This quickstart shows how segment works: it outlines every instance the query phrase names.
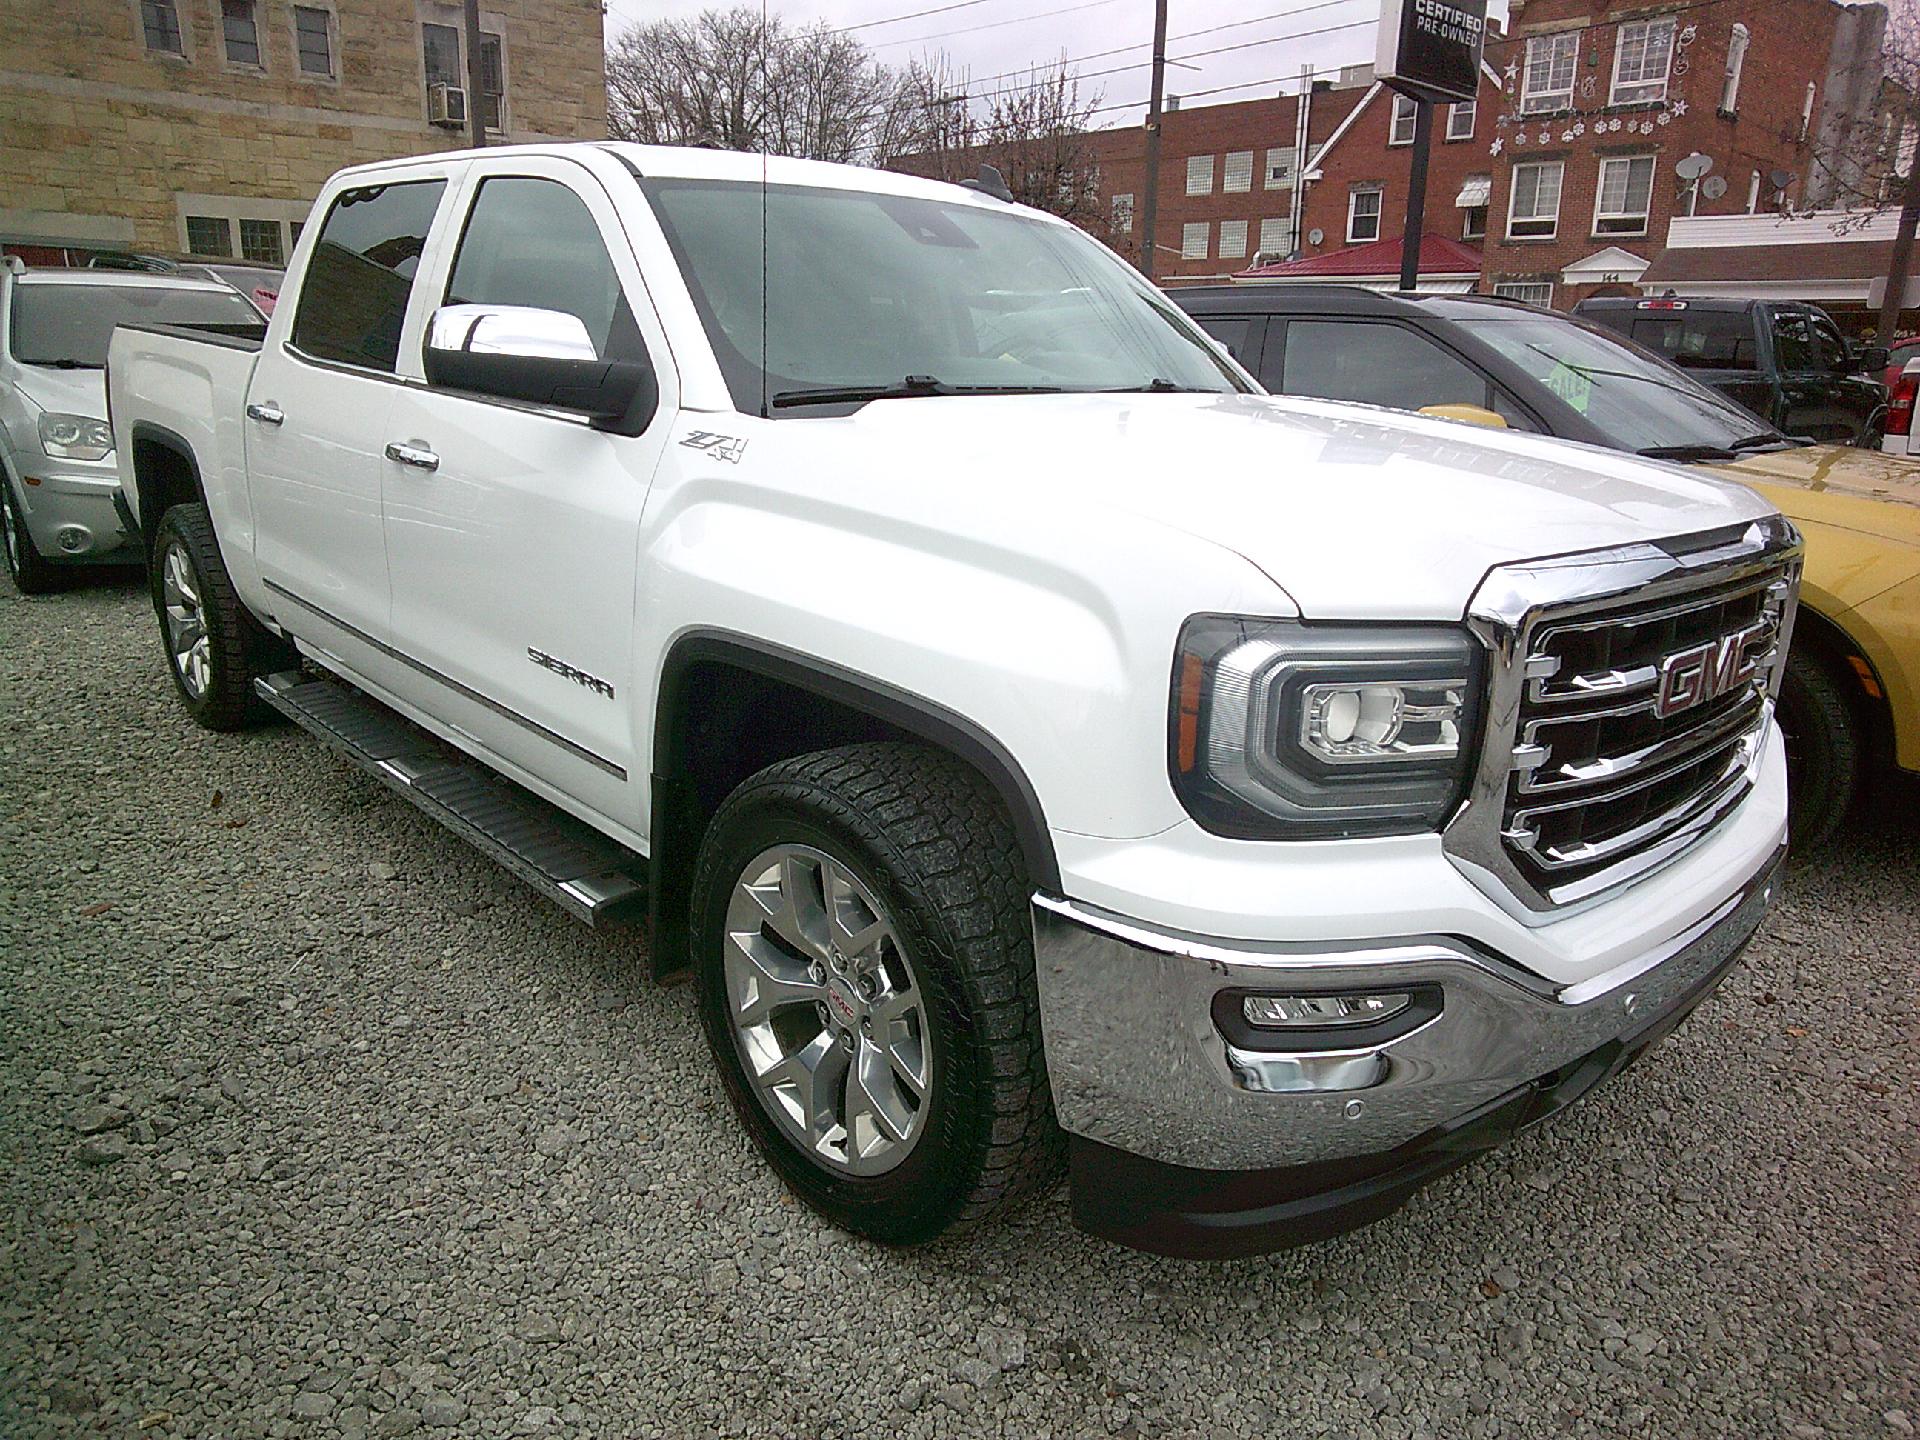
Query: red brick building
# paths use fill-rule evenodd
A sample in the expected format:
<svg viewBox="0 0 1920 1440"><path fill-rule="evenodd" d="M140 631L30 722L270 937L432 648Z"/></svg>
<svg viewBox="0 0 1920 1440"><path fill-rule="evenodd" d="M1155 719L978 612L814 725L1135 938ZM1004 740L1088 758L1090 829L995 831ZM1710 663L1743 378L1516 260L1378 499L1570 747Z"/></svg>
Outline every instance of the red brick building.
<svg viewBox="0 0 1920 1440"><path fill-rule="evenodd" d="M1879 81L1876 64L1886 20L1885 6L1799 0L1513 0L1508 32L1489 38L1478 101L1436 112L1426 214L1427 231L1476 247L1482 259L1477 287L1566 308L1605 287L1633 285L1659 253L1673 216L1738 214L1823 203L1813 150L1836 117L1860 107ZM1306 94L1170 110L1163 120L1156 277L1168 284L1220 280L1246 271L1261 257L1312 257L1400 234L1405 219L1413 123L1412 108L1355 66ZM1139 263L1144 132L1131 128L1092 134L1109 244ZM1675 164L1697 153L1713 163L1697 183L1679 175Z"/></svg>

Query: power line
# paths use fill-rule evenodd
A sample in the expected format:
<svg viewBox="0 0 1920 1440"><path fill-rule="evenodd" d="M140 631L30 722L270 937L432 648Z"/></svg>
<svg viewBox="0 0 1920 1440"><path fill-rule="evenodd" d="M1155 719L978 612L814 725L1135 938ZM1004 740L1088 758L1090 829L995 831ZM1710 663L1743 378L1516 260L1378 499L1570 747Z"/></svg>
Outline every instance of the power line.
<svg viewBox="0 0 1920 1440"><path fill-rule="evenodd" d="M975 7L981 4L994 3L994 0L959 0L955 3L835 28L826 33L846 33L888 25L903 21Z"/></svg>
<svg viewBox="0 0 1920 1440"><path fill-rule="evenodd" d="M1286 19L1332 7L1352 4L1354 0L1317 0L1317 2L1292 9L1206 27L1168 37L1170 41L1188 39L1274 20ZM1010 25L1065 12L1046 11L1034 14L912 38L875 42L875 48L911 44ZM1066 57L1064 63L1073 63L1109 57L1138 49L1151 49L1151 41L1142 41L1080 56ZM1010 71L984 77L989 80L1022 71ZM1073 6L1068 9L1092 8L1090 6Z"/></svg>
<svg viewBox="0 0 1920 1440"><path fill-rule="evenodd" d="M968 34L1025 23L1111 4L1117 0L1086 0L1084 3L1043 11L927 35L874 42L873 48L918 44L959 35Z"/></svg>

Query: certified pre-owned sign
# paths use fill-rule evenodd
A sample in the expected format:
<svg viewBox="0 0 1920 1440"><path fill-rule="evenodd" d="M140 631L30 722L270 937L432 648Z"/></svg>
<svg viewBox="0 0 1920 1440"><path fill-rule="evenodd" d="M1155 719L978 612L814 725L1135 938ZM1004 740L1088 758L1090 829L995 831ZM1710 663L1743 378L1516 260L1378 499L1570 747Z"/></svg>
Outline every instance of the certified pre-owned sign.
<svg viewBox="0 0 1920 1440"><path fill-rule="evenodd" d="M1476 97L1486 25L1487 0L1383 0L1375 75L1403 92L1430 100L1470 100Z"/></svg>

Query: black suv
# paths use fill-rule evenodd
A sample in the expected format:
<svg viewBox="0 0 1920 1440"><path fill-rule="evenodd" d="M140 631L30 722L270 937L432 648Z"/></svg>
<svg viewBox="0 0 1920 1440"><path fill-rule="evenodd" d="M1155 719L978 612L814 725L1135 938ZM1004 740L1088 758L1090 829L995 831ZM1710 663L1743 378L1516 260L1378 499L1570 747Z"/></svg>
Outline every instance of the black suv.
<svg viewBox="0 0 1920 1440"><path fill-rule="evenodd" d="M1658 298L1598 298L1579 302L1573 314L1617 331L1694 375L1786 433L1842 444L1878 445L1884 427L1888 392L1879 375L1889 361L1885 347L1851 348L1829 316L1818 307L1799 303L1667 296Z"/></svg>

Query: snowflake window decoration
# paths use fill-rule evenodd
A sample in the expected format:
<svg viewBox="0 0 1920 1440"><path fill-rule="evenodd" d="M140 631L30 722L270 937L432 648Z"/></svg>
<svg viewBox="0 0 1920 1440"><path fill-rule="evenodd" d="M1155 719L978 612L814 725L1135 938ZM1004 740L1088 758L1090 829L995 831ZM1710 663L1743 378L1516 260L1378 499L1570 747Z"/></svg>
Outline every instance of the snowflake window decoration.
<svg viewBox="0 0 1920 1440"><path fill-rule="evenodd" d="M1502 137L1496 136L1491 143L1489 149L1489 156L1496 157L1500 155L1504 147L1504 142Z"/></svg>

